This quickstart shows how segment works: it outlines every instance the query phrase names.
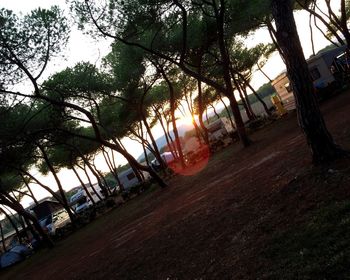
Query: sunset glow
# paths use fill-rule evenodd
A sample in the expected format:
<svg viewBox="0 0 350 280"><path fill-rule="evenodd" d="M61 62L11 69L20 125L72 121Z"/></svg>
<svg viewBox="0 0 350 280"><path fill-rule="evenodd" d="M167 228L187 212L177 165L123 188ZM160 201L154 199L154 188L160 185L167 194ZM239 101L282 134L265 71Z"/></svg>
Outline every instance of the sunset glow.
<svg viewBox="0 0 350 280"><path fill-rule="evenodd" d="M189 125L193 125L194 119L195 121L196 115L194 118L190 115L185 115L187 116L182 116L178 121L179 124Z"/></svg>

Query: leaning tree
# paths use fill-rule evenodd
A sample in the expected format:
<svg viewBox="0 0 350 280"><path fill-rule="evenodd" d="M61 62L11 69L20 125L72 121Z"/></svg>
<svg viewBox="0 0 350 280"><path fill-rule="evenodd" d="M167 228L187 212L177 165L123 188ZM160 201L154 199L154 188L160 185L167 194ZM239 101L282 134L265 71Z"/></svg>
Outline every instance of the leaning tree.
<svg viewBox="0 0 350 280"><path fill-rule="evenodd" d="M293 1L289 0L271 0L271 9L276 25L276 38L282 52L287 68L288 74L293 90L296 101L296 105L299 124L305 134L308 144L311 149L314 164L327 163L337 158L342 157L346 154L334 141L326 126L318 105L307 63L304 56L293 15Z"/></svg>

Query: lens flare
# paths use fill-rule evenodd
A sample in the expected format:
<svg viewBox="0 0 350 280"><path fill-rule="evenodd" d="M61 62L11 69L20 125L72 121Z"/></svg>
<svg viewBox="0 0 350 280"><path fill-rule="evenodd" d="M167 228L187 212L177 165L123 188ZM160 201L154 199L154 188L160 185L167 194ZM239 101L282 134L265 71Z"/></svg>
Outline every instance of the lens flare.
<svg viewBox="0 0 350 280"><path fill-rule="evenodd" d="M184 156L184 164L182 164L180 160L172 161L174 162L169 163L169 167L177 174L187 176L191 176L196 174L203 170L207 166L210 156L210 149L206 144L199 142L197 138L193 137L187 140L186 140L183 146Z"/></svg>

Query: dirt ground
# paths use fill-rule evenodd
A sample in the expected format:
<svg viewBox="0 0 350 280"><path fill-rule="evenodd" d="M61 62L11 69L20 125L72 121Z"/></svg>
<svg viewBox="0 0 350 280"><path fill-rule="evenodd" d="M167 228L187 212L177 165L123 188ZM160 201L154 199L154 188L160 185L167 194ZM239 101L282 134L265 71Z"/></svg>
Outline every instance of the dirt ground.
<svg viewBox="0 0 350 280"><path fill-rule="evenodd" d="M349 199L350 193L348 189L350 178L347 161L339 162L325 169L311 168L311 158L304 138L297 125L296 114L293 113L250 135L254 143L249 148L243 149L237 143L212 156L206 168L196 175L190 176L177 176L170 180L170 187L163 190L159 189L136 198L58 243L55 249L38 253L25 262L0 274L0 279L186 279L264 279L269 262L260 255L274 233L285 230L303 222L307 215L325 201ZM339 144L350 150L350 92L346 92L324 102L321 106L329 129ZM341 180L333 176L336 172L342 172Z"/></svg>

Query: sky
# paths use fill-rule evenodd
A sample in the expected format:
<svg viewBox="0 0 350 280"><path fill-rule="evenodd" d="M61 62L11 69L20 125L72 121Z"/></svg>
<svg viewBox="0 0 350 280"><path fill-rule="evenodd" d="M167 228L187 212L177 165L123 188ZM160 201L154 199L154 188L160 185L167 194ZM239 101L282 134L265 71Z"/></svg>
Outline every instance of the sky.
<svg viewBox="0 0 350 280"><path fill-rule="evenodd" d="M103 56L109 52L110 40L100 39L97 41L85 35L72 24L72 31L65 54L65 58L56 59L49 64L44 76L44 78L67 67L73 66L78 62L83 61L87 61L98 64ZM38 7L47 8L53 5L57 5L67 12L69 12L64 0L0 0L0 8L6 8L12 10L17 13L21 13L25 14ZM309 28L308 23L309 17L307 12L297 12L295 15L296 22L305 55L307 59L312 53ZM285 67L278 53L274 53L264 68L264 70L272 79L280 73L284 71ZM244 41L249 48L259 43L271 43L269 34L267 30L259 30ZM79 181L70 170L61 170L59 176L62 180L65 189L67 190L79 185ZM330 43L323 37L321 33L315 30L314 37L316 52ZM137 157L142 153L142 149L139 145L132 141L124 141L124 143L134 156ZM256 89L260 86L268 81L262 74L257 72L253 77L252 84ZM51 186L55 189L55 184L52 176L40 177L44 183ZM47 192L42 192L40 187L35 187L34 190L39 199L46 196ZM100 159L96 159L100 169L106 171L108 166ZM160 129L156 128L155 134L157 138L162 134ZM122 162L122 158L116 154L117 161ZM35 176L36 171L32 171ZM27 200L24 204L28 203Z"/></svg>

